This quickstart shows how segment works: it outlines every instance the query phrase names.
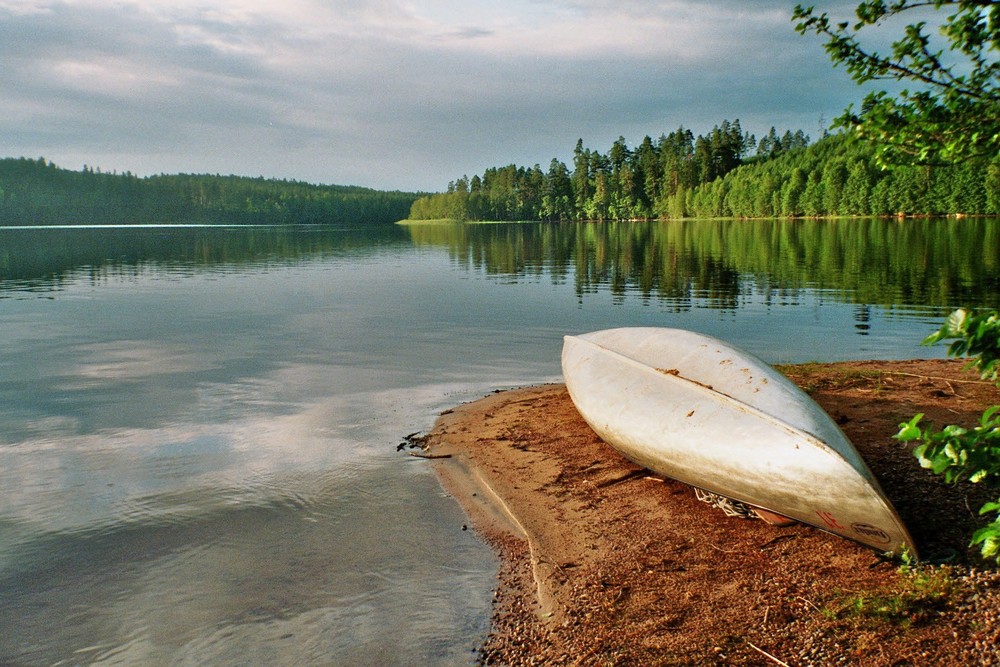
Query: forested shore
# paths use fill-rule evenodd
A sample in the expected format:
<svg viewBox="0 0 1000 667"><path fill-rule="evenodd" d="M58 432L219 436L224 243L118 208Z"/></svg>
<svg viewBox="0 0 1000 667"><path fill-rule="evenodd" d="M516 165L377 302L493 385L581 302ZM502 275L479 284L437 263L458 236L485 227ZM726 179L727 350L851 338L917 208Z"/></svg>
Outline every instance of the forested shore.
<svg viewBox="0 0 1000 667"><path fill-rule="evenodd" d="M383 191L354 186L316 185L295 181L233 176L180 174L139 177L127 172L123 174L102 172L86 166L80 171L63 169L44 159L0 158L0 225L115 224L188 223L225 224L391 224L406 216L418 193Z"/></svg>
<svg viewBox="0 0 1000 667"><path fill-rule="evenodd" d="M699 137L683 127L654 141L648 135L633 149L620 137L606 153L586 148L579 139L573 153L572 168L555 158L544 172L539 165L490 167L483 174L450 182L445 193L426 194L238 176L182 174L139 177L129 173L108 173L85 166L80 172L64 169L42 158L0 158L0 225L201 223L220 224L387 224L403 219L598 221L703 218L759 218L782 217L1000 215L1000 157L945 165L901 165L889 170L879 168L874 147L841 134L829 135L814 143L801 131L779 133L773 129L760 141L741 130L739 121L725 122Z"/></svg>
<svg viewBox="0 0 1000 667"><path fill-rule="evenodd" d="M1000 215L1000 159L967 161L956 164L900 166L888 171L877 166L875 147L840 134L828 135L813 144L801 131L778 134L773 128L760 142L740 129L739 121L725 121L706 135L696 137L683 127L654 141L647 135L637 147L630 148L622 137L605 153L584 148L581 139L575 147L571 168L554 158L545 172L538 165L528 168L511 165L486 169L482 176L462 177L449 184L446 192L419 198L412 206L409 219L504 220L628 220L724 217L731 218L930 215Z"/></svg>

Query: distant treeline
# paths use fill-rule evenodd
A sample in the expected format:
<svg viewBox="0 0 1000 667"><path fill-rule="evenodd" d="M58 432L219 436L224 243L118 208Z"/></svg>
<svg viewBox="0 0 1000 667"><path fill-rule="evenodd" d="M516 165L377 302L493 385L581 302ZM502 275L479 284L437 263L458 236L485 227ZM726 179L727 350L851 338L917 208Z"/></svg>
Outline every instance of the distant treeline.
<svg viewBox="0 0 1000 667"><path fill-rule="evenodd" d="M779 133L773 128L760 142L740 129L739 121L725 121L706 135L697 137L683 127L654 141L648 136L633 150L620 137L606 154L584 148L578 140L571 168L555 158L544 173L538 164L530 169L514 165L487 169L482 176L463 177L450 184L446 193L425 196L413 202L410 219L505 220L634 220L697 217L806 217L868 215L1000 214L1000 159L949 166L901 167L887 172L875 166L873 148L840 135L826 136L813 145L803 131Z"/></svg>
<svg viewBox="0 0 1000 667"><path fill-rule="evenodd" d="M44 159L0 158L0 225L199 223L222 224L388 224L405 217L418 194L394 191L388 192L353 186L316 185L295 181L213 175L160 175L141 178L129 173L104 173L85 166L80 172L63 169Z"/></svg>

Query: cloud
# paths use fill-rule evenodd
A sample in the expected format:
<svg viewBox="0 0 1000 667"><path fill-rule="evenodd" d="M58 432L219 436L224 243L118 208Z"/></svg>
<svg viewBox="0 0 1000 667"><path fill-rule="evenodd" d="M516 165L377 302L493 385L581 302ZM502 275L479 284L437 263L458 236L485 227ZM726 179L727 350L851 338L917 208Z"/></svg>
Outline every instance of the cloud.
<svg viewBox="0 0 1000 667"><path fill-rule="evenodd" d="M726 117L765 129L773 123L813 130L820 113L830 117L855 98L852 84L830 67L817 40L798 36L790 26L791 3L770 1L698 3L687 0L653 2L597 0L491 3L480 0L342 0L337 2L234 0L207 5L199 0L169 2L9 0L0 4L0 58L9 65L0 72L0 154L44 156L72 169L87 164L140 173L202 171L296 178L320 182L359 183L376 187L438 189L457 175L508 162L544 164L571 151L577 137L602 151L620 134L632 141L684 126L703 132Z"/></svg>

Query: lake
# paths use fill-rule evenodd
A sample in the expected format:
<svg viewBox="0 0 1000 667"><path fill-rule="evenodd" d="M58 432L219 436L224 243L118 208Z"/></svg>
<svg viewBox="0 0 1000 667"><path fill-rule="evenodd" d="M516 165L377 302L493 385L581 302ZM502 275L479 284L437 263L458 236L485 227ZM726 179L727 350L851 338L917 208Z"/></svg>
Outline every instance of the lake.
<svg viewBox="0 0 1000 667"><path fill-rule="evenodd" d="M404 435L429 429L440 411L498 389L559 380L562 335L618 326L680 326L723 338L774 363L943 356L944 349L918 345L954 306L1000 307L1000 223L995 220L858 220L816 221L432 225L376 227L276 227L0 228L0 664L208 664L469 665L487 629L497 562L439 486L426 462L396 451Z"/></svg>

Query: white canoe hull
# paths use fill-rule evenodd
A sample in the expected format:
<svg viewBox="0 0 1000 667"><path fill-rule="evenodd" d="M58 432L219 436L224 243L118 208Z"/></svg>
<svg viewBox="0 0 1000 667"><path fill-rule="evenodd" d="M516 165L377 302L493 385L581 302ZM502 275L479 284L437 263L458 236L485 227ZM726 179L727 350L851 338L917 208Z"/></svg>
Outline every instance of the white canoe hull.
<svg viewBox="0 0 1000 667"><path fill-rule="evenodd" d="M581 415L600 437L632 461L662 475L806 523L885 552L916 551L908 531L863 460L841 430L811 398L767 364L716 339L689 331L657 328L623 328L566 337L561 361L568 392Z"/></svg>

